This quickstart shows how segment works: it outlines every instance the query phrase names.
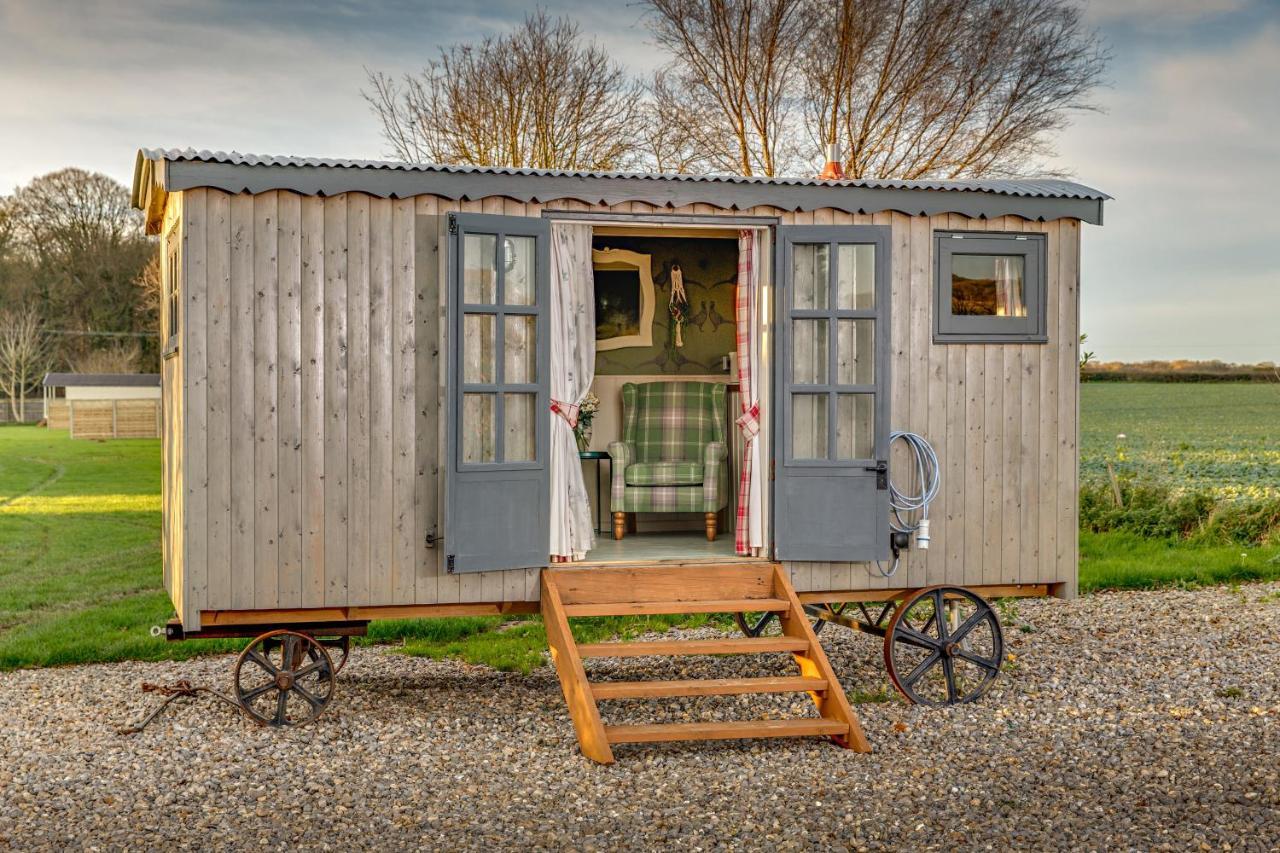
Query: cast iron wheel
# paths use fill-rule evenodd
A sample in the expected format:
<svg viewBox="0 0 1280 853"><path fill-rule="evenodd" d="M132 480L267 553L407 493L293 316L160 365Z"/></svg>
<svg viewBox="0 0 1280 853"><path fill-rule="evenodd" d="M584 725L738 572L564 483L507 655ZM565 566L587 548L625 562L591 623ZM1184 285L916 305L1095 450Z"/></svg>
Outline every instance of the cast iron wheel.
<svg viewBox="0 0 1280 853"><path fill-rule="evenodd" d="M1001 628L995 611L982 597L964 587L941 585L919 590L908 596L895 610L887 626L884 641L884 657L888 673L895 687L912 703L932 706L943 706L971 702L983 695L997 677L1004 654Z"/></svg>
<svg viewBox="0 0 1280 853"><path fill-rule="evenodd" d="M333 698L336 672L332 659L324 646L308 635L288 630L275 630L256 637L242 652L236 662L233 679L234 695L246 715L261 725L280 726L302 725L312 721L322 713Z"/></svg>
<svg viewBox="0 0 1280 853"><path fill-rule="evenodd" d="M756 612L748 611L734 613L734 619L741 632L748 637L760 637L776 621L778 614L774 612ZM813 608L827 610L838 614L842 612L847 605L843 604L833 605L824 603L815 605L807 605L806 609ZM811 622L813 632L818 635L827 624L825 620L811 613L810 615L814 617Z"/></svg>
<svg viewBox="0 0 1280 853"><path fill-rule="evenodd" d="M327 649L333 662L335 675L341 672L347 663L350 653L350 636L343 635L335 637L316 637L317 642Z"/></svg>

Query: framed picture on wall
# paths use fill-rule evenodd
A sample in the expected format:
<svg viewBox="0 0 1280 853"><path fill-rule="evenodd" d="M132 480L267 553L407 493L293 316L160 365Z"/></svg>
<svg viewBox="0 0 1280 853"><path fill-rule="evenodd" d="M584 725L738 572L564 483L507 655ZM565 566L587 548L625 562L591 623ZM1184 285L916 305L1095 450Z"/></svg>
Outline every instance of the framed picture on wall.
<svg viewBox="0 0 1280 853"><path fill-rule="evenodd" d="M655 297L649 255L618 249L593 249L594 289L597 351L652 346Z"/></svg>

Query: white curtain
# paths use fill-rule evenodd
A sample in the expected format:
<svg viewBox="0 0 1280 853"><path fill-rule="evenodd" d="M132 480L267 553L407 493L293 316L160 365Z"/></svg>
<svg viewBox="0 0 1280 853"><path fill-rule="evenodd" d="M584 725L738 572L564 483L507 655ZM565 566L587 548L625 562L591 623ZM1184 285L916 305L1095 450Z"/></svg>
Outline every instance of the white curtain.
<svg viewBox="0 0 1280 853"><path fill-rule="evenodd" d="M553 557L582 560L594 546L593 520L574 433L579 405L589 390L594 376L595 346L594 296L592 258L592 230L590 224L552 224L551 237L550 392L552 400L550 456L551 506L551 553Z"/></svg>
<svg viewBox="0 0 1280 853"><path fill-rule="evenodd" d="M997 316L1026 317L1021 270L1014 262L1013 258L996 257L995 262L995 272L997 292Z"/></svg>

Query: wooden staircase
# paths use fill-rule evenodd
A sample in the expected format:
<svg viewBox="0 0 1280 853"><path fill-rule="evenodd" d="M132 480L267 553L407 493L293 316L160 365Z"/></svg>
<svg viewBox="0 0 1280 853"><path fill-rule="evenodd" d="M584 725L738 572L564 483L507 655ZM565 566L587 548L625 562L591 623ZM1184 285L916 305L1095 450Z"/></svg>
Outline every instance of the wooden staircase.
<svg viewBox="0 0 1280 853"><path fill-rule="evenodd" d="M847 748L869 753L869 744L782 567L763 562L699 565L545 569L541 575L541 607L550 649L583 754L597 762L613 763L612 743L810 736L824 736ZM605 725L597 703L602 700L803 692L812 697L820 716L812 718L632 725ZM596 643L577 645L568 624L573 617L734 612L743 611L777 611L782 635L770 637ZM776 677L635 681L588 681L583 664L583 658L790 653L800 669L797 676Z"/></svg>

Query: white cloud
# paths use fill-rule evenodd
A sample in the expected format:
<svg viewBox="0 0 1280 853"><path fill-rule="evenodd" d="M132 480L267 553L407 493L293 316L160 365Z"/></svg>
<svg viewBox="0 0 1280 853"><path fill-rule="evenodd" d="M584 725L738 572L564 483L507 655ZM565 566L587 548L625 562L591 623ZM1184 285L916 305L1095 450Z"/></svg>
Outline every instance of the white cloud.
<svg viewBox="0 0 1280 853"><path fill-rule="evenodd" d="M1274 199L1280 184L1280 100L1274 81L1280 78L1280 26L1272 24L1235 41L1163 56L1105 95L1106 114L1086 116L1063 136L1061 163L1116 197L1107 210L1107 225L1086 233L1083 261L1082 322L1100 356L1132 358L1180 356L1245 360L1280 359L1280 337L1275 323L1280 314L1280 263L1274 250L1280 230Z"/></svg>
<svg viewBox="0 0 1280 853"><path fill-rule="evenodd" d="M1086 18L1096 23L1103 24L1119 21L1152 25L1166 24L1184 24L1188 22L1241 10L1248 5L1249 0L1092 0L1085 9Z"/></svg>

